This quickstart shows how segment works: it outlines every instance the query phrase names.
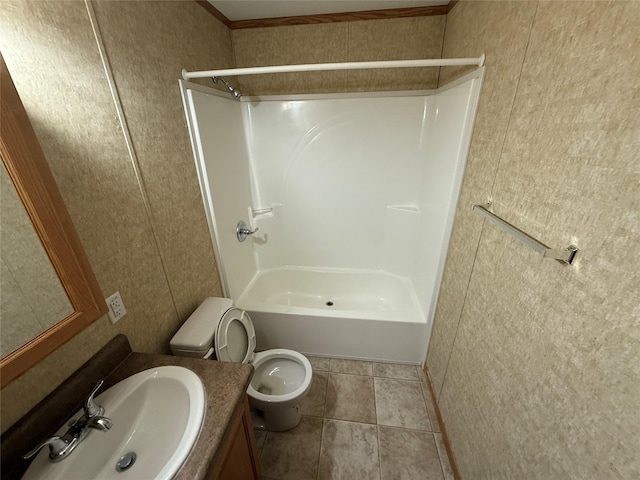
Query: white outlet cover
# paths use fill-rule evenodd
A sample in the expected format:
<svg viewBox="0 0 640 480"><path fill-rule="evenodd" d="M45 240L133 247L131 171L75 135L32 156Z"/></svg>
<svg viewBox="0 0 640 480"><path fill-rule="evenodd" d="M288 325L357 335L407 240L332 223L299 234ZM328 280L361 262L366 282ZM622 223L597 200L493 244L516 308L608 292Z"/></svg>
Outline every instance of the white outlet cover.
<svg viewBox="0 0 640 480"><path fill-rule="evenodd" d="M120 295L119 290L113 294L111 296L107 297L105 301L108 307L108 314L111 321L114 325L118 321L125 315L126 315L127 311Z"/></svg>

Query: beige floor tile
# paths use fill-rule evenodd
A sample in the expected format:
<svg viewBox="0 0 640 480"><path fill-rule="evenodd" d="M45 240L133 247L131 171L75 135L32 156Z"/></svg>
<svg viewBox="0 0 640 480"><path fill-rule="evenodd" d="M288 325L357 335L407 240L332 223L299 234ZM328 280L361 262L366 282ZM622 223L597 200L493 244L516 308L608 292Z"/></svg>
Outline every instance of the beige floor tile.
<svg viewBox="0 0 640 480"><path fill-rule="evenodd" d="M374 363L373 370L374 376L380 377L400 379L417 381L419 379L415 365L406 365L387 363Z"/></svg>
<svg viewBox="0 0 640 480"><path fill-rule="evenodd" d="M422 383L422 388L424 396L431 425L434 432L440 433L440 428L437 416L433 398L429 387L427 383Z"/></svg>
<svg viewBox="0 0 640 480"><path fill-rule="evenodd" d="M373 375L373 363L364 361L341 359L331 359L330 371L336 373L340 373L356 375L366 375L370 376Z"/></svg>
<svg viewBox="0 0 640 480"><path fill-rule="evenodd" d="M306 356L311 364L313 371L329 371L330 362L330 358L318 357L310 356Z"/></svg>
<svg viewBox="0 0 640 480"><path fill-rule="evenodd" d="M376 425L368 425L364 424L324 419L323 438L319 464L318 480L376 480L380 478L377 429Z"/></svg>
<svg viewBox="0 0 640 480"><path fill-rule="evenodd" d="M422 382L426 382L429 380L428 379L427 375L423 369L419 364L416 368L419 380Z"/></svg>
<svg viewBox="0 0 640 480"><path fill-rule="evenodd" d="M376 422L376 410L374 392L374 381L373 377L330 373L327 385L327 392L324 416L328 418L375 424Z"/></svg>
<svg viewBox="0 0 640 480"><path fill-rule="evenodd" d="M379 426L378 430L380 455L381 480L443 480L443 474L436 444L432 433Z"/></svg>
<svg viewBox="0 0 640 480"><path fill-rule="evenodd" d="M379 425L393 426L421 430L430 431L431 427L420 382L381 378L374 378L377 419Z"/></svg>
<svg viewBox="0 0 640 480"><path fill-rule="evenodd" d="M283 480L307 480L316 478L322 433L323 420L320 418L303 416L299 426L287 432L268 432L260 460L263 475L268 478Z"/></svg>
<svg viewBox="0 0 640 480"><path fill-rule="evenodd" d="M311 390L301 405L303 416L301 424L294 430L280 433L255 431L264 480L301 479L307 480L364 479L453 479L453 475L440 434L429 432L433 428L439 431L432 398L420 367L317 357L309 357L314 369Z"/></svg>
<svg viewBox="0 0 640 480"><path fill-rule="evenodd" d="M436 444L445 480L455 480L455 478L447 453L442 434L438 433L434 433L434 437Z"/></svg>
<svg viewBox="0 0 640 480"><path fill-rule="evenodd" d="M327 391L328 373L326 372L318 372L314 371L313 374L311 388L308 394L301 402L301 409L302 415L307 415L319 417L323 417L324 413L326 396Z"/></svg>

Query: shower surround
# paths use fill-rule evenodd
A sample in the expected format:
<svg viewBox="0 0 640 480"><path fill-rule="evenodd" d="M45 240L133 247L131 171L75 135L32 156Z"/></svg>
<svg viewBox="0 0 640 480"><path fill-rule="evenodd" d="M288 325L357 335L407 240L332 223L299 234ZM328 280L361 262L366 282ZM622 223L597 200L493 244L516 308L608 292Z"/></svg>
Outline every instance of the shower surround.
<svg viewBox="0 0 640 480"><path fill-rule="evenodd" d="M237 102L226 94L184 81L180 82L202 192L225 294L250 313L256 328L259 349L282 347L316 355L421 364L424 360L477 104L483 72L481 68L438 90L365 94L243 97ZM257 232L240 243L236 237L236 224L241 220Z"/></svg>

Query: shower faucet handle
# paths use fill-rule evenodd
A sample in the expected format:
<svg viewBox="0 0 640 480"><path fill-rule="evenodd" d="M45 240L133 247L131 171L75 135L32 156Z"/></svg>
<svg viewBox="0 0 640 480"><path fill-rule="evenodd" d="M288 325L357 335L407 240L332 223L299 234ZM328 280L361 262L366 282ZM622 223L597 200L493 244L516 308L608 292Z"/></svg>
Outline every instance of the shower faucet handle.
<svg viewBox="0 0 640 480"><path fill-rule="evenodd" d="M250 235L256 233L259 229L257 226L254 230L250 230L247 226L244 221L240 220L237 225L236 230L236 235L239 242L243 242L249 234Z"/></svg>

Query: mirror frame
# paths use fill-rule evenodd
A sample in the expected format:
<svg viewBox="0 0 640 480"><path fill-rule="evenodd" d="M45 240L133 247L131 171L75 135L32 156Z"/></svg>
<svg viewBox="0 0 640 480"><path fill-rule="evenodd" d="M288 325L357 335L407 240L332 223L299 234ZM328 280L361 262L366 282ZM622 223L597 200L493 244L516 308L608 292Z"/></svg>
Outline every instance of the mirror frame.
<svg viewBox="0 0 640 480"><path fill-rule="evenodd" d="M107 312L107 307L95 275L92 270L74 226L32 125L17 92L3 58L0 53L0 156L49 258L72 305L74 312L0 360L0 389L4 387Z"/></svg>

